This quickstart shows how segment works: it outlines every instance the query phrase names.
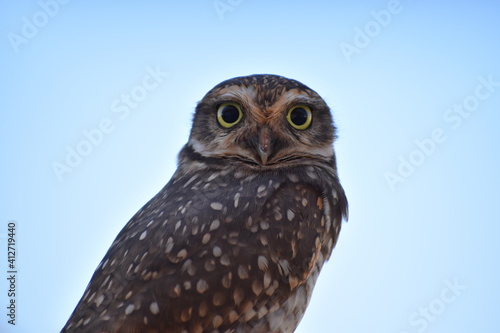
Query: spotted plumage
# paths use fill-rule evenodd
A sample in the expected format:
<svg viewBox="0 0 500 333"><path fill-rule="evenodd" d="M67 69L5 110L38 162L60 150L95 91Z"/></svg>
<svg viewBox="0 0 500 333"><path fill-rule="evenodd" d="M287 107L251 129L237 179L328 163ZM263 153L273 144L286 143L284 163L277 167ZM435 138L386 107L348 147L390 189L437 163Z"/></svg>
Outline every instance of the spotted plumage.
<svg viewBox="0 0 500 333"><path fill-rule="evenodd" d="M304 314L320 270L335 246L343 217L347 218L347 200L338 178L333 145L335 130L329 108L317 93L297 81L273 75L254 75L227 80L214 87L197 105L189 140L179 154L178 169L164 188L133 216L117 237L96 270L84 294L62 332L154 333L209 332L293 332Z"/></svg>

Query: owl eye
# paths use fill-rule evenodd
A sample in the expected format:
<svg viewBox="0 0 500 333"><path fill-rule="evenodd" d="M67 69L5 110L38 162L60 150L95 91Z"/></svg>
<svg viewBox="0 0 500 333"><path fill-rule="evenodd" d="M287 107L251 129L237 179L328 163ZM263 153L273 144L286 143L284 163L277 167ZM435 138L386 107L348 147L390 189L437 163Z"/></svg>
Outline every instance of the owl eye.
<svg viewBox="0 0 500 333"><path fill-rule="evenodd" d="M309 107L304 105L296 105L289 110L286 117L289 123L295 128L301 130L307 129L310 125L312 120L312 115L311 111Z"/></svg>
<svg viewBox="0 0 500 333"><path fill-rule="evenodd" d="M217 112L217 118L218 122L221 126L225 128L229 128L237 124L241 119L243 114L239 105L235 103L229 103L224 103L219 106Z"/></svg>

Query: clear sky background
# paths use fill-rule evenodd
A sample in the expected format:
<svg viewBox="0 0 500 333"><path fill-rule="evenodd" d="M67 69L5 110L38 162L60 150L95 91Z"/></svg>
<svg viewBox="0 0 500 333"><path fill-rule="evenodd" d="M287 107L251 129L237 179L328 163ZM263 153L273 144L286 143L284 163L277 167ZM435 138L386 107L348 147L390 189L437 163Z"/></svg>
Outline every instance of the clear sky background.
<svg viewBox="0 0 500 333"><path fill-rule="evenodd" d="M176 156L188 136L195 103L214 85L233 76L272 72L296 79L316 90L330 105L340 133L336 146L340 176L350 202L350 221L343 226L338 245L319 278L310 306L296 332L407 332L499 332L500 173L500 3L492 1L447 2L415 1L292 1L234 0L117 2L119 1L3 1L0 13L1 90L0 106L0 277L7 276L6 234L9 221L16 221L17 274L17 325L7 324L7 279L0 279L0 331L6 333L59 332L79 300L93 272L118 232L136 211L162 188L176 168ZM124 94L135 96L129 106L121 99Z"/></svg>

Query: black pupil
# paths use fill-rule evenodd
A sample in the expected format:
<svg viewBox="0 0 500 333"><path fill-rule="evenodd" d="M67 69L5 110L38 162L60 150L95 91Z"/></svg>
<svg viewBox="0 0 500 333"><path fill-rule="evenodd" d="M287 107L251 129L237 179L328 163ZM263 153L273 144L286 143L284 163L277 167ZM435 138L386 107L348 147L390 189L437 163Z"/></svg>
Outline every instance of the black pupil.
<svg viewBox="0 0 500 333"><path fill-rule="evenodd" d="M227 105L226 107L225 105L221 113L222 118L226 123L231 124L237 121L239 117L239 111L235 106L231 105Z"/></svg>
<svg viewBox="0 0 500 333"><path fill-rule="evenodd" d="M307 120L308 116L308 115L307 111L303 108L297 108L293 110L290 115L290 118L293 123L298 126L305 124Z"/></svg>

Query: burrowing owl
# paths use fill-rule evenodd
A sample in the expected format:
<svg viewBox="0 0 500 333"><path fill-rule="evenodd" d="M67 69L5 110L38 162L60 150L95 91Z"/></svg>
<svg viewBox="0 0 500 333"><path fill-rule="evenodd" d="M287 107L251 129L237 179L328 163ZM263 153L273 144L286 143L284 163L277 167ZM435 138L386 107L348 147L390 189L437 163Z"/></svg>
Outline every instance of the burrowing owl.
<svg viewBox="0 0 500 333"><path fill-rule="evenodd" d="M320 271L336 243L343 218L347 218L347 200L338 178L334 150L335 129L330 111L323 99L314 91L297 81L274 75L254 75L230 79L219 84L209 91L197 106L189 139L178 156L178 168L172 178L162 190L135 214L119 234L97 268L82 298L62 332L115 332L170 333L193 332L293 332L304 314Z"/></svg>

